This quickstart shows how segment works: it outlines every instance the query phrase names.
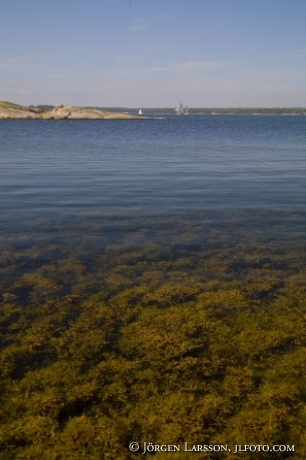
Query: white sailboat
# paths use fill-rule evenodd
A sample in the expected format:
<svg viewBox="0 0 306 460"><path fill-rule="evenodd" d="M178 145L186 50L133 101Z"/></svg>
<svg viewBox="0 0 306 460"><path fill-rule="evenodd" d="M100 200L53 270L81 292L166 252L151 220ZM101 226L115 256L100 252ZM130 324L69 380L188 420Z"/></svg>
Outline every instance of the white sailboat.
<svg viewBox="0 0 306 460"><path fill-rule="evenodd" d="M180 106L175 108L175 113L178 115L188 115L188 107L186 104L185 108L181 102L180 105Z"/></svg>
<svg viewBox="0 0 306 460"><path fill-rule="evenodd" d="M139 108L138 115L142 115L142 110L140 109Z"/></svg>

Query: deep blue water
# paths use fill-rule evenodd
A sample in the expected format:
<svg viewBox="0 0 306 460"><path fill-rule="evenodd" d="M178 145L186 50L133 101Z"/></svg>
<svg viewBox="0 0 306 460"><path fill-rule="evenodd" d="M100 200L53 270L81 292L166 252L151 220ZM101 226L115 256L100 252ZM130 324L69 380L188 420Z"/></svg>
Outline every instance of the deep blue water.
<svg viewBox="0 0 306 460"><path fill-rule="evenodd" d="M140 228L142 224L147 228L157 228L162 232L164 225L175 232L180 226L199 225L204 222L218 222L228 228L232 222L236 229L247 226L254 231L277 232L303 238L306 218L306 117L290 116L170 116L163 119L147 120L109 121L0 120L0 196L2 243L23 235L33 235L58 229L81 233L83 238L90 237L93 228L103 224L106 234L120 234L122 240L125 231Z"/></svg>

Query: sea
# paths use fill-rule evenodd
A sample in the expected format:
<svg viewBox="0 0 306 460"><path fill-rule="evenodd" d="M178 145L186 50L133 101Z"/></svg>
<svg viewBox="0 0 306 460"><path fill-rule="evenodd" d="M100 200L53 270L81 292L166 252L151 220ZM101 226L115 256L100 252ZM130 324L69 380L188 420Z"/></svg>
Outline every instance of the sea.
<svg viewBox="0 0 306 460"><path fill-rule="evenodd" d="M266 255L272 246L275 253L295 248L295 255L305 253L306 219L306 116L171 115L139 120L0 120L0 247L2 254L19 254L8 276L13 277L38 268L33 266L33 255L37 250L40 255L38 264L52 263L52 257L68 258L82 251L82 260L94 261L97 254L115 249L123 254L134 247L145 255L148 243L162 248L165 260L179 249L185 256L203 254L203 249L244 247L246 252L257 247ZM2 259L4 274L10 258ZM53 244L58 251L50 251Z"/></svg>

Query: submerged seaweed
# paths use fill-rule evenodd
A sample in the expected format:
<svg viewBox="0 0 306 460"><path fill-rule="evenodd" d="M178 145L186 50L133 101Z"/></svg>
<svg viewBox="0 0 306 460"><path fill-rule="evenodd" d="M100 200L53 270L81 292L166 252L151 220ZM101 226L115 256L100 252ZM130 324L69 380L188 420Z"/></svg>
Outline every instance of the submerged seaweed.
<svg viewBox="0 0 306 460"><path fill-rule="evenodd" d="M296 445L294 453L261 453L261 458L304 458L306 454L305 425L306 303L306 255L301 216L296 216L293 233L278 214L268 219L262 215L224 217L211 214L181 219L177 216L119 220L95 219L61 223L50 233L51 222L29 223L28 231L11 237L1 249L1 398L0 459L132 459L138 456L127 449L130 441L177 445L185 442L203 444L275 444ZM175 458L184 460L190 457L189 452L175 453ZM254 458L250 452L240 456L245 459ZM211 453L209 458L219 458L221 453ZM33 234L30 225L41 230ZM159 458L166 458L167 453L158 453ZM230 453L224 453L223 458L232 458Z"/></svg>

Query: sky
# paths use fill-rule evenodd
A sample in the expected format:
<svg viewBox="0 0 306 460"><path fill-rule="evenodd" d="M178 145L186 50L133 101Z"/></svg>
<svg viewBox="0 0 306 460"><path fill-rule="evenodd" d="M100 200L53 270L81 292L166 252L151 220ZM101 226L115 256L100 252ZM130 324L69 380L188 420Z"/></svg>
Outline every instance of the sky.
<svg viewBox="0 0 306 460"><path fill-rule="evenodd" d="M64 103L84 106L117 107L176 107L180 102L191 107L306 107L306 0L51 0L1 0L0 15L0 99L27 105Z"/></svg>

